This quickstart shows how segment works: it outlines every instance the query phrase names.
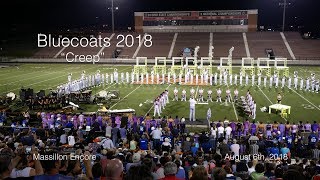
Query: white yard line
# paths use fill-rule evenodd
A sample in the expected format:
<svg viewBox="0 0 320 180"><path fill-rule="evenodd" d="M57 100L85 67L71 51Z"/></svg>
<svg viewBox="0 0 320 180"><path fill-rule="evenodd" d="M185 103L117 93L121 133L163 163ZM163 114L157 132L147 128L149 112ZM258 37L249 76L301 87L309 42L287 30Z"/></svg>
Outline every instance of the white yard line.
<svg viewBox="0 0 320 180"><path fill-rule="evenodd" d="M303 96L296 91L292 88L291 89L291 90L301 97L303 99L309 103L317 109L320 110L320 108L315 105Z"/></svg>
<svg viewBox="0 0 320 180"><path fill-rule="evenodd" d="M149 112L150 114L151 109L152 110L154 106L154 104L153 104L144 116L145 118ZM165 88L167 89L172 85L170 84Z"/></svg>
<svg viewBox="0 0 320 180"><path fill-rule="evenodd" d="M234 104L233 99L231 94L230 99L231 97L231 103L233 107L234 111L237 121L238 121L238 117ZM229 86L227 82L227 86L229 90Z"/></svg>
<svg viewBox="0 0 320 180"><path fill-rule="evenodd" d="M143 37L139 43L139 44L137 48L132 57L132 59L135 59L137 56L141 48L141 47L143 44L145 40L145 38L147 34L145 33Z"/></svg>
<svg viewBox="0 0 320 180"><path fill-rule="evenodd" d="M56 58L65 50L67 46L65 46L56 54L55 55L53 58L55 59Z"/></svg>
<svg viewBox="0 0 320 180"><path fill-rule="evenodd" d="M243 39L245 47L247 57L250 57L251 56L250 53L249 47L246 34L247 33L243 32Z"/></svg>
<svg viewBox="0 0 320 180"><path fill-rule="evenodd" d="M270 103L272 106L273 103L272 102L266 95L259 86L258 87L260 91L261 93L262 91L262 93ZM287 121L287 119L283 117L284 120Z"/></svg>
<svg viewBox="0 0 320 180"><path fill-rule="evenodd" d="M296 60L296 58L287 40L283 32L280 32L280 34L287 49L290 55L293 60Z"/></svg>
<svg viewBox="0 0 320 180"><path fill-rule="evenodd" d="M124 99L130 95L142 86L142 84L140 84L140 85L128 94L124 97L121 99L116 103L109 108L111 109L119 103Z"/></svg>
<svg viewBox="0 0 320 180"><path fill-rule="evenodd" d="M172 55L174 48L178 35L178 33L175 33L173 38L172 42L168 56L169 60L172 56Z"/></svg>

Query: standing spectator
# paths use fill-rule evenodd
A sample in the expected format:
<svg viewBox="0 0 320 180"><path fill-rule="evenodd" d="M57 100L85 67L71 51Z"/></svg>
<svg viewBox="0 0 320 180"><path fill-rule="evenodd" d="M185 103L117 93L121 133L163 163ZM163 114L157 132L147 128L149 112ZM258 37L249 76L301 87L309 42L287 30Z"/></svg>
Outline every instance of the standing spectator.
<svg viewBox="0 0 320 180"><path fill-rule="evenodd" d="M250 154L253 155L257 155L259 152L259 146L255 143L257 142L253 142L250 146Z"/></svg>
<svg viewBox="0 0 320 180"><path fill-rule="evenodd" d="M234 138L233 143L230 147L230 149L234 154L235 156L239 156L240 146L241 145L237 144L237 140L235 139Z"/></svg>
<svg viewBox="0 0 320 180"><path fill-rule="evenodd" d="M136 143L135 139L133 135L132 138L130 139L132 139L129 143L129 149L135 151L137 148L137 141Z"/></svg>
<svg viewBox="0 0 320 180"><path fill-rule="evenodd" d="M154 149L160 150L160 141L162 134L162 133L159 128L158 126L158 128L153 130L150 134L152 136L153 140L153 145Z"/></svg>
<svg viewBox="0 0 320 180"><path fill-rule="evenodd" d="M111 131L112 137L111 135L112 139L112 140L115 146L117 147L118 145L118 141L120 133L119 128L117 127L113 127Z"/></svg>
<svg viewBox="0 0 320 180"><path fill-rule="evenodd" d="M111 127L109 122L106 126L106 130L105 135L107 137L111 137L111 133L112 127Z"/></svg>

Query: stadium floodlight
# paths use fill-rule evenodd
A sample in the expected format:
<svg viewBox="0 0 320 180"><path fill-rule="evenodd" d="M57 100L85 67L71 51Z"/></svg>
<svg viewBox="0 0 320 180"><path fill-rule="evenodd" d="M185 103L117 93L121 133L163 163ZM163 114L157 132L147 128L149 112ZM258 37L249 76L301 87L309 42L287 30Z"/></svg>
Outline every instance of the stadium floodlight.
<svg viewBox="0 0 320 180"><path fill-rule="evenodd" d="M120 8L118 7L114 7L114 0L111 0L111 8L107 8L111 10L112 25L112 31L114 34L114 23L115 25L114 20L114 10L118 10ZM108 4L108 0L107 0L107 4Z"/></svg>

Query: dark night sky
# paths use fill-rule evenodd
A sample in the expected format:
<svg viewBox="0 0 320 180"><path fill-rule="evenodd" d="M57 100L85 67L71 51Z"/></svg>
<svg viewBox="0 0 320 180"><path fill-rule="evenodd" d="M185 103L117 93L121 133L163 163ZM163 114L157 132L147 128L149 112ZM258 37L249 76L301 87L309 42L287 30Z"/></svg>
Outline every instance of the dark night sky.
<svg viewBox="0 0 320 180"><path fill-rule="evenodd" d="M1 22L0 29L6 31L15 26L21 29L28 29L34 31L52 30L62 27L79 27L95 25L108 24L111 22L111 15L106 6L111 6L111 0L29 0L25 1L21 0L1 0L0 5L0 18ZM269 25L274 26L281 25L282 21L282 9L279 5L280 0L191 0L186 1L178 0L115 0L115 6L119 6L119 10L116 13L116 26L126 27L134 24L132 12L139 11L157 11L200 10L248 9L259 9L259 16L258 25ZM295 23L294 18L296 15L296 24L308 26L313 26L320 29L320 14L318 9L320 9L320 0L288 0L293 3L287 10L287 21L289 26Z"/></svg>

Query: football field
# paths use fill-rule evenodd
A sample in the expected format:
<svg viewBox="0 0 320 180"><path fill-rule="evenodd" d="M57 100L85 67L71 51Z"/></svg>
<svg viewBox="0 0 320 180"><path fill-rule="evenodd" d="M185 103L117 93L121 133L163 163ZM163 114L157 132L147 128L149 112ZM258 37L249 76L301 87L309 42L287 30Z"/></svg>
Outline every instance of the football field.
<svg viewBox="0 0 320 180"><path fill-rule="evenodd" d="M165 108L161 115L164 116L176 116L189 118L189 102L173 101L173 91L176 86L179 91L179 100L181 97L181 92L184 88L187 92L187 98L190 94L190 90L192 87L196 90L204 88L204 98L207 99L207 90L212 88L214 101L207 104L196 104L196 119L206 119L207 109L211 109L213 120L223 120L225 117L230 120L237 120L241 121L246 117L237 104L224 102L226 88L230 88L232 95L235 88L239 89L239 97L244 96L249 89L254 99L257 103L257 114L256 121L266 122L279 121L277 122L320 121L320 94L312 92L307 92L303 90L295 90L287 88L281 89L281 77L279 80L279 88L269 88L269 78L267 78L267 87L251 86L251 79L248 86L237 86L233 85L229 86L221 85L213 86L209 86L166 84L153 85L137 84L106 84L92 89L93 96L102 90L118 90L120 93L120 100L112 103L109 109L117 109L132 108L136 110L136 114L144 116L149 112L152 117L153 113L153 99L166 89L169 90L170 103ZM18 95L21 88L33 88L35 93L41 90L45 90L47 95L50 89L56 89L58 85L66 83L68 74L72 72L72 79L79 79L81 74L85 69L86 74L95 74L99 69L103 74L112 73L117 67L120 78L120 73L132 72L133 66L124 66L77 64L19 64L21 65L6 67L0 69L0 95L5 96L8 92L13 92ZM286 118L282 118L279 114L264 112L260 110L263 107L267 107L272 104L276 104L276 98L279 91L283 95L282 104L291 106L291 114ZM298 75L305 78L310 77L311 73L316 73L316 79L320 79L320 67L300 67L290 67L290 76L292 77L294 71L298 71ZM98 106L94 104L90 105L82 105L86 112L94 112L98 110ZM222 91L222 103L215 102L216 98L216 89L219 87ZM233 67L233 73L239 73L240 67ZM216 68L212 69L215 73Z"/></svg>

